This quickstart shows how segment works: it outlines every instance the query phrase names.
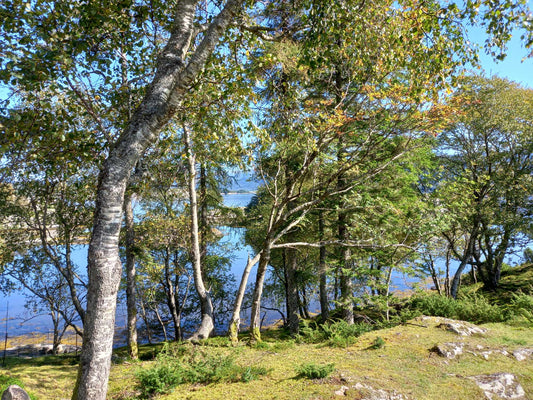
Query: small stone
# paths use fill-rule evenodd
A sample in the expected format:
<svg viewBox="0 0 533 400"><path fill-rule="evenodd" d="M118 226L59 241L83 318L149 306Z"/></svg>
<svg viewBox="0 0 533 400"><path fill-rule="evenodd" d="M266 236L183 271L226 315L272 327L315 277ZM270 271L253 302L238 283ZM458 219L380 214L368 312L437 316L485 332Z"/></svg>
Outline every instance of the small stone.
<svg viewBox="0 0 533 400"><path fill-rule="evenodd" d="M475 376L471 378L475 381L480 388L484 391L486 398L490 400L494 398L502 399L527 400L525 392L521 385L517 381L516 376L510 373L498 373L494 374Z"/></svg>
<svg viewBox="0 0 533 400"><path fill-rule="evenodd" d="M408 397L393 390L392 391L388 391L381 389L375 389L371 386L364 384L358 383L352 387L358 391L359 391L359 398L363 400L408 400Z"/></svg>
<svg viewBox="0 0 533 400"><path fill-rule="evenodd" d="M4 392L2 395L1 400L30 400L30 398L28 394L22 388L17 385L10 385Z"/></svg>
<svg viewBox="0 0 533 400"><path fill-rule="evenodd" d="M333 393L338 396L346 396L346 393L349 388L347 386L343 386L338 390Z"/></svg>

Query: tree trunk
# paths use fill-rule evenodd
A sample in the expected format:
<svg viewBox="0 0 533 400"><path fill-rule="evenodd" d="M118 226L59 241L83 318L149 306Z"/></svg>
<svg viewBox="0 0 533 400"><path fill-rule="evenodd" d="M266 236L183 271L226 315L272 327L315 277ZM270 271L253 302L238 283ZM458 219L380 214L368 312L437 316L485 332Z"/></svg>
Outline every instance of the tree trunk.
<svg viewBox="0 0 533 400"><path fill-rule="evenodd" d="M132 194L127 191L124 201L124 211L126 235L125 243L126 251L126 291L127 313L127 342L129 357L134 360L138 359L137 332L137 314L135 293L136 279L136 263L134 249L135 243L134 218L132 204Z"/></svg>
<svg viewBox="0 0 533 400"><path fill-rule="evenodd" d="M163 285L165 289L167 301L167 305L173 321L174 327L174 340L179 342L180 336L181 322L178 313L178 308L176 302L175 290L174 283L172 279L172 274L170 269L171 261L171 255L168 247L165 251L164 278Z"/></svg>
<svg viewBox="0 0 533 400"><path fill-rule="evenodd" d="M272 244L268 239L264 245L260 256L254 289L252 302L252 306L250 328L250 343L261 341L261 335L260 330L261 326L260 311L262 292L267 269L270 258L271 246Z"/></svg>
<svg viewBox="0 0 533 400"><path fill-rule="evenodd" d="M191 225L192 258L195 287L200 300L201 314L201 324L190 339L195 340L208 338L214 332L214 312L211 297L209 293L205 287L202 272L202 267L201 263L202 259L200 247L198 217L198 209L196 189L196 174L195 157L192 147L192 138L191 138L189 129L184 123L183 127L185 148L187 154L189 174L189 190Z"/></svg>
<svg viewBox="0 0 533 400"><path fill-rule="evenodd" d="M144 321L146 329L148 343L152 345L152 334L148 317L145 306L144 305L144 301L141 295L140 300L141 313L141 317Z"/></svg>
<svg viewBox="0 0 533 400"><path fill-rule="evenodd" d="M320 276L319 292L321 312L321 322L326 322L329 318L329 306L327 290L327 276L326 253L326 247L322 245L319 250L319 278ZM320 213L318 222L319 224L319 240L322 241L324 240L324 218L323 213Z"/></svg>
<svg viewBox="0 0 533 400"><path fill-rule="evenodd" d="M132 169L150 144L155 141L159 132L175 113L189 86L203 69L215 46L242 4L243 0L229 0L225 7L211 22L194 52L186 62L185 58L189 53L193 32L197 0L184 0L177 3L171 34L157 61L156 72L143 100L102 166L97 191L94 224L88 254L88 272L87 311L84 322L84 336L77 379L72 398L79 400L105 400L111 361L117 295L122 269L118 248L125 189Z"/></svg>
<svg viewBox="0 0 533 400"><path fill-rule="evenodd" d="M354 324L353 299L352 300L353 292L353 288L350 264L351 256L350 248L342 247L340 253L340 297L339 301L343 320L351 325ZM346 241L348 238L346 224L346 214L341 211L338 216L338 236L340 241Z"/></svg>
<svg viewBox="0 0 533 400"><path fill-rule="evenodd" d="M287 293L287 318L289 331L291 335L296 336L299 332L299 318L298 307L299 303L298 298L298 289L296 280L297 266L297 256L296 249L290 248L286 250L287 256L287 261L286 265L287 271L286 277Z"/></svg>
<svg viewBox="0 0 533 400"><path fill-rule="evenodd" d="M240 313L244 297L249 276L252 268L260 259L261 253L257 253L252 260L248 256L248 260L242 276L240 285L237 294L233 309L232 317L230 321L228 331L228 335L231 341L234 345L238 343L238 334L240 326Z"/></svg>

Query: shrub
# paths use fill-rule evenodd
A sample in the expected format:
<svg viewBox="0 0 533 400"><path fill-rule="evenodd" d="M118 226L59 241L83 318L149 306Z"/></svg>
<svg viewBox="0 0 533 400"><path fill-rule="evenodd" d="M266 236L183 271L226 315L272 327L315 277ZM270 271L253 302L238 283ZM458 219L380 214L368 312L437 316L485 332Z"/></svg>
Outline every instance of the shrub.
<svg viewBox="0 0 533 400"><path fill-rule="evenodd" d="M479 294L473 293L456 300L448 297L434 294L430 295L422 295L414 297L409 301L408 307L425 315L438 316L469 321L475 323L501 322L506 320L508 316L505 309L495 304L490 304L487 298Z"/></svg>
<svg viewBox="0 0 533 400"><path fill-rule="evenodd" d="M508 309L511 313L514 319L521 319L525 320L529 323L533 323L533 296L525 294L521 292L519 293L514 293L510 302Z"/></svg>
<svg viewBox="0 0 533 400"><path fill-rule="evenodd" d="M320 379L328 377L335 369L334 364L319 365L312 363L307 363L299 366L296 370L300 377L304 377L310 379Z"/></svg>
<svg viewBox="0 0 533 400"><path fill-rule="evenodd" d="M355 343L358 337L364 333L371 331L373 328L370 324L360 323L351 325L342 320L322 324L321 326L315 323L305 323L303 327L300 330L301 334L299 340L306 343L324 343L327 345L334 347L347 347Z"/></svg>
<svg viewBox="0 0 533 400"><path fill-rule="evenodd" d="M383 348L384 347L386 342L385 341L383 338L378 336L369 347L370 349L374 349L374 350Z"/></svg>
<svg viewBox="0 0 533 400"><path fill-rule="evenodd" d="M172 388L176 386L182 382L181 371L173 365L165 364L161 364L145 370L139 370L136 375L139 382L139 386L141 390L143 398L149 397L154 394L162 394L170 392Z"/></svg>
<svg viewBox="0 0 533 400"><path fill-rule="evenodd" d="M242 367L236 364L232 356L214 355L190 346L182 346L165 344L162 351L157 357L155 365L151 368L138 371L136 375L139 381L139 385L143 398L158 394L168 393L176 386L183 383L200 383L205 384L217 382L235 382L239 381L248 382L266 374L267 370L260 367Z"/></svg>

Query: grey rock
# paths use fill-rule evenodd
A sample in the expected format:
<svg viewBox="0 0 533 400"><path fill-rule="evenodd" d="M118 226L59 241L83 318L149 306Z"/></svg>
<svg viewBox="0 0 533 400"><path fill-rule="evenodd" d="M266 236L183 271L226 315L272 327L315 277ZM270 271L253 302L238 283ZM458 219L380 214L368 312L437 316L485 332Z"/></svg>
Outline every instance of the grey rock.
<svg viewBox="0 0 533 400"><path fill-rule="evenodd" d="M464 343L446 343L437 345L430 350L434 352L441 356L449 359L453 359L457 356L463 354Z"/></svg>
<svg viewBox="0 0 533 400"><path fill-rule="evenodd" d="M352 387L360 393L358 399L365 400L409 400L409 397L406 396L395 391L388 391L381 389L375 389L368 385L360 383L358 383Z"/></svg>
<svg viewBox="0 0 533 400"><path fill-rule="evenodd" d="M22 388L17 385L10 385L4 392L2 395L1 400L30 400L30 398L28 394Z"/></svg>
<svg viewBox="0 0 533 400"><path fill-rule="evenodd" d="M513 350L513 355L516 359L518 361L523 361L527 359L533 358L533 348L521 348L514 351Z"/></svg>
<svg viewBox="0 0 533 400"><path fill-rule="evenodd" d="M487 331L487 329L479 327L473 324L464 321L460 321L447 319L436 327L438 328L445 329L449 331L453 332L461 336L484 335Z"/></svg>
<svg viewBox="0 0 533 400"><path fill-rule="evenodd" d="M515 375L508 373L497 373L495 374L474 376L472 378L476 383L484 392L486 398L490 400L493 399L503 399L526 400L528 399L524 390L517 380Z"/></svg>
<svg viewBox="0 0 533 400"><path fill-rule="evenodd" d="M342 387L338 390L334 392L335 395L340 396L346 396L346 392L350 389L346 386L340 386Z"/></svg>

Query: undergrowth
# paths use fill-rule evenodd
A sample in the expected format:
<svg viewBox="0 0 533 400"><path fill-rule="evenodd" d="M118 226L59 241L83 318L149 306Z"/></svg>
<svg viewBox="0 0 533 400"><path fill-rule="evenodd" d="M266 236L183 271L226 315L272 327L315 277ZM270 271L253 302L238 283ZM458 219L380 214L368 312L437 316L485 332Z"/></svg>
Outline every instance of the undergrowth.
<svg viewBox="0 0 533 400"><path fill-rule="evenodd" d="M533 296L521 293L514 293L510 303L502 305L491 302L488 298L481 294L475 293L471 293L455 299L435 294L429 295L425 294L414 296L408 301L406 307L415 313L432 316L437 316L467 321L475 323L524 322L529 324L533 323Z"/></svg>
<svg viewBox="0 0 533 400"><path fill-rule="evenodd" d="M343 320L335 321L331 321L324 324L318 324L314 321L306 321L304 320L300 329L300 334L297 341L304 343L322 343L329 346L336 347L345 348L352 345L356 342L358 337L367 332L368 332L374 329L371 325L364 323L359 323L350 325Z"/></svg>
<svg viewBox="0 0 533 400"><path fill-rule="evenodd" d="M254 380L268 372L265 368L254 366L243 367L235 363L234 357L210 353L202 349L191 346L178 345L165 343L164 347L158 355L154 366L148 369L141 369L136 374L143 399L153 395L167 393L178 385L186 383L194 383L205 384L219 382L248 382Z"/></svg>
<svg viewBox="0 0 533 400"><path fill-rule="evenodd" d="M327 377L336 369L333 363L322 365L317 364L313 363L306 363L302 364L296 368L296 371L300 377L304 377L310 379L322 379Z"/></svg>

